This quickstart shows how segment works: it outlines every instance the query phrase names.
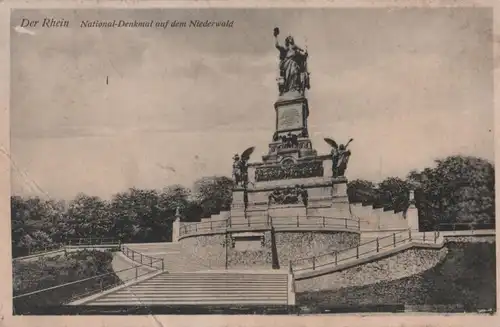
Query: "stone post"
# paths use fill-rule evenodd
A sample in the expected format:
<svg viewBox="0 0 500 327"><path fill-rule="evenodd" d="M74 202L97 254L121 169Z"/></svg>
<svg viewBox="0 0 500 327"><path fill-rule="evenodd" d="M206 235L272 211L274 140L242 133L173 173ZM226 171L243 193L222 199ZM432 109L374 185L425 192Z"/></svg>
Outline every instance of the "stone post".
<svg viewBox="0 0 500 327"><path fill-rule="evenodd" d="M410 204L408 209L407 210L406 214L406 218L408 225L408 226L411 231L418 232L419 230L419 224L418 209L416 208L414 194L414 190L410 190L409 200Z"/></svg>
<svg viewBox="0 0 500 327"><path fill-rule="evenodd" d="M175 219L172 226L172 241L173 243L177 243L179 241L180 231L180 220L181 216L179 210L179 208L177 208L175 216Z"/></svg>

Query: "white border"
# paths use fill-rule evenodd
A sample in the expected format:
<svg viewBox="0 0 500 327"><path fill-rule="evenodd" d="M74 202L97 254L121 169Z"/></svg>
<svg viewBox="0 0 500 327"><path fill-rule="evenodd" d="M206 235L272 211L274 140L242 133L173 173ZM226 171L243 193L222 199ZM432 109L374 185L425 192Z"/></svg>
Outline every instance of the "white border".
<svg viewBox="0 0 500 327"><path fill-rule="evenodd" d="M389 10L406 7L424 7L428 8L447 7L493 7L495 16L494 29L494 41L495 82L498 78L500 60L498 56L500 43L499 28L499 13L500 1L473 0L449 1L412 1L382 0L374 1L362 0L324 1L162 1L87 1L83 0L65 1L0 1L0 123L0 188L2 196L0 199L0 216L4 225L0 230L3 246L0 246L0 259L4 277L0 286L1 305L0 312L3 325L10 326L116 326L122 327L150 325L173 326L304 326L365 326L369 325L378 326L492 326L499 325L498 316L464 315L431 315L385 314L355 315L349 314L329 316L325 315L317 316L220 316L216 315L204 316L176 316L172 315L160 316L65 316L54 317L44 316L20 316L12 317L12 304L10 232L10 177L9 150L10 146L9 133L9 83L10 76L9 59L10 13L11 8L98 8L201 8L205 7L222 8L237 8L294 7L298 8L325 7L385 7ZM495 113L498 109L498 88L495 83ZM499 148L498 137L500 132L495 128L495 151ZM495 115L496 126L500 126L496 113ZM494 162L499 162L497 150ZM496 182L500 181L500 174L497 173ZM497 204L497 216L499 216L500 206ZM497 307L500 302L497 291ZM497 191L497 203L500 196ZM500 248L497 242L497 254Z"/></svg>

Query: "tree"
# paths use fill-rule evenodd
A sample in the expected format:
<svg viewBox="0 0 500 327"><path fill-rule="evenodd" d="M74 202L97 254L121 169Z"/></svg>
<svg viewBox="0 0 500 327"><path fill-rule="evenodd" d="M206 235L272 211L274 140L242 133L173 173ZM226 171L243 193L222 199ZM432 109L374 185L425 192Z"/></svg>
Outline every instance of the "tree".
<svg viewBox="0 0 500 327"><path fill-rule="evenodd" d="M375 186L373 182L367 180L358 179L348 182L347 187L347 193L350 203L372 203L374 199L375 195Z"/></svg>
<svg viewBox="0 0 500 327"><path fill-rule="evenodd" d="M184 212L189 206L190 199L191 195L191 191L181 185L173 185L164 188L160 196L161 196L162 205L167 212L169 212L170 216L174 216L175 213L178 207L180 211Z"/></svg>
<svg viewBox="0 0 500 327"><path fill-rule="evenodd" d="M131 208L134 213L137 239L146 242L152 242L163 241L167 238L165 227L165 222L167 218L164 207L162 206L160 194L155 190L141 190L133 188L134 189L130 189L130 193L129 201L131 201L133 205Z"/></svg>
<svg viewBox="0 0 500 327"><path fill-rule="evenodd" d="M409 183L399 178L395 177L389 177L382 181L378 186L378 193L380 194L381 204L384 208L389 208L397 212L404 211L408 209L409 203L409 191L410 187Z"/></svg>
<svg viewBox="0 0 500 327"><path fill-rule="evenodd" d="M121 192L114 195L111 200L109 208L110 212L111 228L111 232L110 234L124 242L128 242L134 239L136 233L138 228L136 214L133 209L130 192Z"/></svg>
<svg viewBox="0 0 500 327"><path fill-rule="evenodd" d="M419 210L419 216L423 226L432 226L438 224L463 223L488 223L494 221L495 206L494 169L493 165L484 159L468 156L455 156L436 160L436 168L428 168L421 172L412 171L407 178L418 186L416 194L417 206Z"/></svg>
<svg viewBox="0 0 500 327"><path fill-rule="evenodd" d="M443 185L442 190L445 202L443 215L445 219L451 222L479 222L490 221L494 219L494 204L495 200L494 179L494 169L493 165L484 159L468 156L450 156L443 160L437 160L436 174Z"/></svg>
<svg viewBox="0 0 500 327"><path fill-rule="evenodd" d="M200 179L195 182L193 187L194 191L194 196L201 208L205 217L210 215L219 213L220 211L229 210L231 205L232 197L232 191L234 184L233 180L227 177L220 177L215 176L211 177L205 177Z"/></svg>
<svg viewBox="0 0 500 327"><path fill-rule="evenodd" d="M193 197L190 190L180 185L174 185L164 188L164 189L161 195L163 205L165 209L167 217L169 217L169 222L168 227L171 232L172 223L177 209L179 209L183 221L199 221L202 214L201 208L196 201L193 201Z"/></svg>
<svg viewBox="0 0 500 327"><path fill-rule="evenodd" d="M30 234L26 234L21 237L18 244L19 247L31 250L43 249L44 248L53 245L53 241L48 234L42 231L35 231Z"/></svg>
<svg viewBox="0 0 500 327"><path fill-rule="evenodd" d="M70 202L64 219L60 227L65 229L65 238L95 238L104 237L108 235L111 225L111 221L109 213L109 203L96 196L90 196L83 194L78 194L75 199Z"/></svg>
<svg viewBox="0 0 500 327"><path fill-rule="evenodd" d="M64 213L64 203L61 201L47 200L43 200L38 197L33 197L26 199L16 196L11 197L12 247L14 256L24 254L28 248L32 248L49 246L53 241L57 242L59 241L56 227L57 223L61 218Z"/></svg>

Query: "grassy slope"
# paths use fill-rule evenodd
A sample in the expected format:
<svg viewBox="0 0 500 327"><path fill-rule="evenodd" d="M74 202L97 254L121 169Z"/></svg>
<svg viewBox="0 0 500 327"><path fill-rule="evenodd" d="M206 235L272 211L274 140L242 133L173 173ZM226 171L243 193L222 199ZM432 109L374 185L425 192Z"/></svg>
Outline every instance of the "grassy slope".
<svg viewBox="0 0 500 327"><path fill-rule="evenodd" d="M114 273L111 264L112 258L112 254L108 252L94 251L82 251L80 252L70 253L66 256L62 255L29 262L15 262L13 265L13 287L14 295L24 294L38 290L107 273L112 273L107 276L41 293L32 296L24 297L14 301L15 309L24 312L34 306L61 304L76 295L100 289L101 285L105 286L115 283L118 279Z"/></svg>
<svg viewBox="0 0 500 327"><path fill-rule="evenodd" d="M306 292L297 294L297 304L307 306L325 306L395 304L418 305L438 305L461 304L469 308L496 308L496 269L495 244L481 243L448 243L449 251L444 260L433 268L418 275L392 281L380 282L375 284L357 287L349 287L336 290L313 292Z"/></svg>

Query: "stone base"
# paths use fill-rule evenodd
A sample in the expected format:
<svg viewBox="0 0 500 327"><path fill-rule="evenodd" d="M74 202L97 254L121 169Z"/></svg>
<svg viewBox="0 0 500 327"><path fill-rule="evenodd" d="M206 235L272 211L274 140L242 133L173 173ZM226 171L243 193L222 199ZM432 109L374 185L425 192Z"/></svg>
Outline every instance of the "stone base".
<svg viewBox="0 0 500 327"><path fill-rule="evenodd" d="M289 98L281 98L275 103L276 117L276 132L278 137L285 135L289 132L293 132L293 134L304 136L307 136L307 119L309 114L308 103L307 99L302 96Z"/></svg>
<svg viewBox="0 0 500 327"><path fill-rule="evenodd" d="M347 178L342 178L318 177L316 178L292 179L287 179L275 181L258 182L254 184L249 184L247 191L247 204L245 210L244 195L243 197L244 190L240 188L233 190L233 200L231 212L232 221L239 223L258 220L265 224L268 216L275 217L302 217L311 216L320 217L351 218L351 216L347 194ZM300 184L308 192L307 207L300 198L297 203L283 204L269 203L269 196L276 188L293 187Z"/></svg>
<svg viewBox="0 0 500 327"><path fill-rule="evenodd" d="M239 252L250 251L260 251L264 245L265 237L265 232L242 232L240 233L232 233L231 236L233 238L234 250Z"/></svg>
<svg viewBox="0 0 500 327"><path fill-rule="evenodd" d="M236 268L245 269L273 268L273 261L281 268L287 267L289 261L301 258L349 248L359 243L359 234L355 233L338 231L328 232L294 231L278 231L274 233L274 241L270 230L262 232L254 232L219 234L201 235L184 238L180 240L182 252L195 257L206 266L212 269Z"/></svg>
<svg viewBox="0 0 500 327"><path fill-rule="evenodd" d="M274 218L279 217L287 217L291 218L296 217L303 217L307 216L307 208L302 204L294 204L290 205L274 205L269 207L268 212L269 215Z"/></svg>

